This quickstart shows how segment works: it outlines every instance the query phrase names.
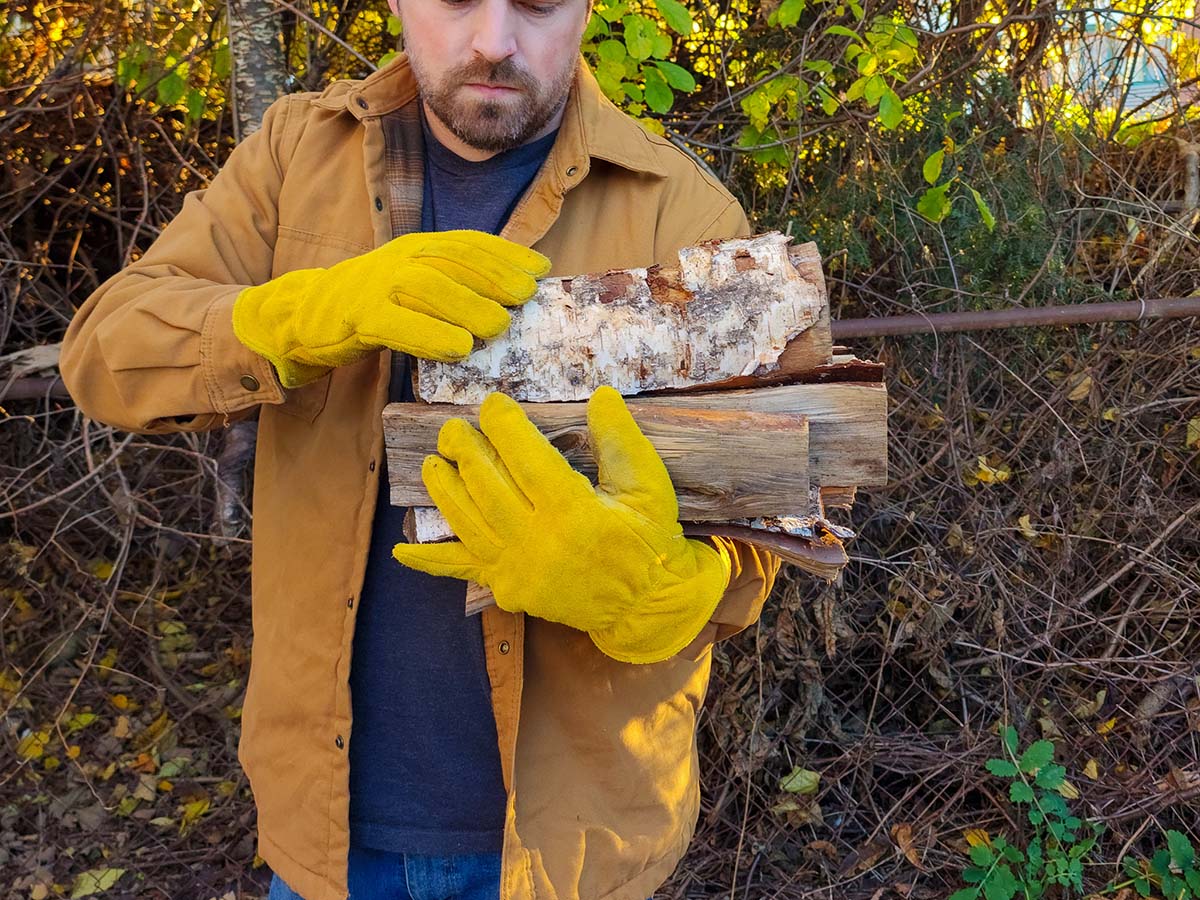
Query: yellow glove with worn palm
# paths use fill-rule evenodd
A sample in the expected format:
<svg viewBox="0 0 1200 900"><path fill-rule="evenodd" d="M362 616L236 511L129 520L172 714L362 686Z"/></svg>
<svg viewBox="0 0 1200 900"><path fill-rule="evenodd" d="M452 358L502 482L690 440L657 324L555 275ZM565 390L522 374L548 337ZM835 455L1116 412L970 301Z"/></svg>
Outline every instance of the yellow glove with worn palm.
<svg viewBox="0 0 1200 900"><path fill-rule="evenodd" d="M438 455L426 457L421 473L428 491L460 540L437 544L396 544L392 554L400 562L431 574L474 580L490 588L498 606L509 611L524 612L588 632L601 651L623 662L650 663L668 659L692 641L710 618L730 579L730 561L725 551L682 535L675 492L662 460L635 423L618 392L603 386L588 401L588 426L599 470L598 486L574 470L509 397L495 392L486 398L478 415L482 434L461 418L448 420L439 432Z"/></svg>
<svg viewBox="0 0 1200 900"><path fill-rule="evenodd" d="M333 367L351 363L383 347L441 361L460 361L472 351L473 337L494 338L506 330L511 317L504 307L520 305L536 293L536 278L549 272L550 261L542 254L504 239L477 230L403 234L378 248L325 269L296 270L240 292L233 306L233 328L238 340L273 364L284 387L296 387L317 379Z"/></svg>

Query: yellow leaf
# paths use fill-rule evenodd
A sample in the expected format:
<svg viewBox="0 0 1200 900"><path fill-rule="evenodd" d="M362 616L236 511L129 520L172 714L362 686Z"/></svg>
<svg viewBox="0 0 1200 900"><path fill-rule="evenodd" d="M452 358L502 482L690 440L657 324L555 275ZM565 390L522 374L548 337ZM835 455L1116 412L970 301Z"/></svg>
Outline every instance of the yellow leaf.
<svg viewBox="0 0 1200 900"><path fill-rule="evenodd" d="M252 868L260 868L265 862L261 856L256 852L253 858L252 863Z"/></svg>
<svg viewBox="0 0 1200 900"><path fill-rule="evenodd" d="M114 566L112 562L101 558L92 561L89 567L91 573L101 580L107 580L112 574L114 570Z"/></svg>
<svg viewBox="0 0 1200 900"><path fill-rule="evenodd" d="M1110 422L1114 422L1119 418L1120 412L1117 407L1107 407L1101 414L1101 419Z"/></svg>
<svg viewBox="0 0 1200 900"><path fill-rule="evenodd" d="M1006 465L991 466L986 457L978 456L974 469L964 473L963 480L967 486L974 486L978 484L985 484L990 485L1007 481L1012 473Z"/></svg>
<svg viewBox="0 0 1200 900"><path fill-rule="evenodd" d="M1068 400L1076 402L1086 399L1090 392L1092 381L1090 375L1085 372L1073 375L1068 383L1069 387Z"/></svg>
<svg viewBox="0 0 1200 900"><path fill-rule="evenodd" d="M1018 520L1018 525L1022 535L1027 539L1032 540L1036 538L1038 533L1032 528L1030 515L1026 514L1021 516Z"/></svg>
<svg viewBox="0 0 1200 900"><path fill-rule="evenodd" d="M924 870L918 853L912 838L912 826L908 823L899 823L891 829L892 836L898 846L912 865L920 870Z"/></svg>
<svg viewBox="0 0 1200 900"><path fill-rule="evenodd" d="M36 731L27 735L19 741L17 748L18 755L23 759L32 760L40 758L43 754L46 746L50 740L50 734L46 731Z"/></svg>
<svg viewBox="0 0 1200 900"><path fill-rule="evenodd" d="M819 773L815 771L796 766L789 774L780 780L780 787L786 792L799 794L813 794L818 790L820 777Z"/></svg>
<svg viewBox="0 0 1200 900"><path fill-rule="evenodd" d="M1080 792L1071 782L1064 780L1057 790L1060 795L1067 799L1078 799L1080 796Z"/></svg>
<svg viewBox="0 0 1200 900"><path fill-rule="evenodd" d="M1089 758L1083 769L1084 775L1090 779L1095 780L1098 778L1098 764L1095 758Z"/></svg>
<svg viewBox="0 0 1200 900"><path fill-rule="evenodd" d="M123 715L118 717L112 733L114 737L121 739L129 737L131 733L130 720L128 716Z"/></svg>
<svg viewBox="0 0 1200 900"><path fill-rule="evenodd" d="M662 123L655 119L648 117L642 117L637 120L645 129L660 136L665 135L665 129Z"/></svg>
<svg viewBox="0 0 1200 900"><path fill-rule="evenodd" d="M11 694L17 693L21 687L21 678L15 674L9 675L9 669L0 670L0 692Z"/></svg>
<svg viewBox="0 0 1200 900"><path fill-rule="evenodd" d="M216 791L220 796L228 798L233 794L237 787L237 783L230 780L225 780L220 782L216 786Z"/></svg>
<svg viewBox="0 0 1200 900"><path fill-rule="evenodd" d="M1096 733L1101 735L1106 734L1113 730L1117 721L1118 720L1114 717L1097 726Z"/></svg>
<svg viewBox="0 0 1200 900"><path fill-rule="evenodd" d="M46 900L49 894L49 887L44 883L40 882L31 887L30 900Z"/></svg>
<svg viewBox="0 0 1200 900"><path fill-rule="evenodd" d="M986 846L990 847L992 844L989 833L984 829L975 828L964 830L963 836L970 847L982 846Z"/></svg>
<svg viewBox="0 0 1200 900"><path fill-rule="evenodd" d="M158 789L164 792L169 792L173 790L174 784L169 780L163 779L158 782Z"/></svg>
<svg viewBox="0 0 1200 900"><path fill-rule="evenodd" d="M80 874L75 880L70 897L74 900L93 895L111 889L124 873L125 869L109 868L96 868Z"/></svg>
<svg viewBox="0 0 1200 900"><path fill-rule="evenodd" d="M1188 449L1200 449L1200 417L1194 417L1188 421L1185 444Z"/></svg>
<svg viewBox="0 0 1200 900"><path fill-rule="evenodd" d="M131 700L124 693L111 696L110 701L114 707L123 711L138 709L136 702Z"/></svg>
<svg viewBox="0 0 1200 900"><path fill-rule="evenodd" d="M1103 705L1107 696L1107 689L1101 687L1096 693L1093 700L1081 703L1076 706L1073 711L1074 715L1080 718L1087 718L1095 715L1099 712Z"/></svg>
<svg viewBox="0 0 1200 900"><path fill-rule="evenodd" d="M61 760L55 756L48 756L43 759L43 766L46 771L52 771L58 768L61 764Z"/></svg>
<svg viewBox="0 0 1200 900"><path fill-rule="evenodd" d="M185 834L195 822L210 809L210 802L207 796L184 804L180 830L180 834Z"/></svg>
<svg viewBox="0 0 1200 900"><path fill-rule="evenodd" d="M66 754L69 759L76 759L80 756L81 749L79 745L69 745L66 750Z"/></svg>

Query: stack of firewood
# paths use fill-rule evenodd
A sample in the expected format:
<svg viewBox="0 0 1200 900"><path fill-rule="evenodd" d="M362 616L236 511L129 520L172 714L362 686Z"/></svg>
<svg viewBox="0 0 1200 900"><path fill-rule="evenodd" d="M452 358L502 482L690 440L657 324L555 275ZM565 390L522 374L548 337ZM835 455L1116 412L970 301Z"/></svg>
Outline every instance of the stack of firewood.
<svg viewBox="0 0 1200 900"><path fill-rule="evenodd" d="M477 424L478 404L494 390L519 400L532 420L577 469L595 478L583 403L599 385L611 385L628 398L633 417L662 456L676 489L685 530L690 535L728 535L766 547L805 570L832 580L847 560L843 544L853 533L827 519L828 510L852 505L857 487L886 483L886 391L881 364L857 359L832 343L827 292L816 247L811 243L795 246L779 233L709 243L680 250L678 268L655 267L543 280L534 299L513 312L511 329L456 365L421 360L416 371L418 403L390 404L383 412L392 504L411 507L406 527L409 541L442 540L453 536L428 496L420 477L421 461L436 450L438 429L450 417L461 416ZM471 591L468 607L474 611L492 601L486 593Z"/></svg>

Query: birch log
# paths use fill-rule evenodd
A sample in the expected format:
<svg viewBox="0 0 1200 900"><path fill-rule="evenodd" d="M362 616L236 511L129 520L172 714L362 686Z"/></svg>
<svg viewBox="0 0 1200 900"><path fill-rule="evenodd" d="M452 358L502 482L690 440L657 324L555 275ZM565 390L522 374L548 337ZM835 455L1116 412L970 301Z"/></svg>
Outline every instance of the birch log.
<svg viewBox="0 0 1200 900"><path fill-rule="evenodd" d="M715 241L680 249L678 268L648 267L540 281L536 297L514 311L508 332L478 347L465 361L451 364L422 360L418 363L418 397L432 403L476 404L498 389L521 401L586 400L598 386L608 384L624 395L726 383L733 379L760 378L832 363L826 292L815 244L789 249L790 238L776 232L750 238ZM797 339L811 330L811 339Z"/></svg>

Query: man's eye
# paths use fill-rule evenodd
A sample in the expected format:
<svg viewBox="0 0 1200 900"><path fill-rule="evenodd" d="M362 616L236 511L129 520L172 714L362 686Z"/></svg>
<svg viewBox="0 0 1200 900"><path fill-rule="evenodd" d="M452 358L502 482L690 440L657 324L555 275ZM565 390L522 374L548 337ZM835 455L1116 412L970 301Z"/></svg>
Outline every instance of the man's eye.
<svg viewBox="0 0 1200 900"><path fill-rule="evenodd" d="M554 11L555 7L556 6L543 4L533 4L527 3L525 8L538 15L545 15Z"/></svg>

